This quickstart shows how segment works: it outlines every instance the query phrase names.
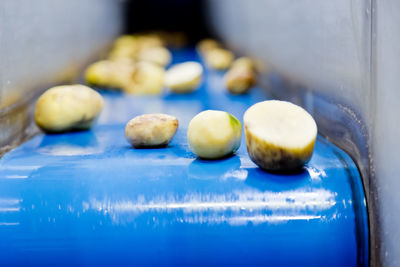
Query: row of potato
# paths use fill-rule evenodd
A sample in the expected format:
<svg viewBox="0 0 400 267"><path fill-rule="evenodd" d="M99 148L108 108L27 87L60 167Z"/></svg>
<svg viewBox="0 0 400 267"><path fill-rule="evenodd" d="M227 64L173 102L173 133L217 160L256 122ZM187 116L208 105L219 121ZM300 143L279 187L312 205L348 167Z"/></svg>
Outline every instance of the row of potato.
<svg viewBox="0 0 400 267"><path fill-rule="evenodd" d="M207 66L212 69L219 70L228 70L224 76L224 83L229 92L236 94L240 94L247 93L249 89L253 87L257 81L256 66L255 61L248 57L241 57L235 60L232 52L222 47L220 43L212 39L204 39L197 44L197 49Z"/></svg>
<svg viewBox="0 0 400 267"><path fill-rule="evenodd" d="M175 93L188 93L197 89L200 85L202 81L203 69L200 63L190 61L174 65L165 70L165 68L171 63L172 57L170 51L166 48L167 44L159 35L153 34L145 35L125 35L118 38L114 43L107 59L96 62L89 66L85 73L87 83L91 85L106 88L121 90L126 93L135 94L160 94L165 86ZM236 94L246 93L256 82L256 72L254 62L250 58L242 57L235 60L232 52L222 48L216 40L206 39L199 42L197 47L200 54L209 68L213 69L222 70L229 69L225 75L225 85L229 92Z"/></svg>
<svg viewBox="0 0 400 267"><path fill-rule="evenodd" d="M243 118L247 148L250 157L257 165L266 170L289 170L298 168L308 162L312 154L317 134L317 126L312 116L299 106L283 101L271 100L257 103L249 108L245 113ZM66 85L51 88L39 97L35 110L35 121L40 128L47 132L64 132L74 130L85 130L90 128L100 113L103 107L103 98L98 92L84 85ZM242 126L238 119L225 111L207 110L198 114L190 121L187 132L187 138L190 150L201 158L210 159L221 158L235 153L240 146L242 131ZM135 148L142 147L167 146L173 138L178 128L178 118L165 114L145 114L134 118L127 123L125 129L125 137Z"/></svg>
<svg viewBox="0 0 400 267"><path fill-rule="evenodd" d="M87 82L93 85L118 89L128 93L147 94L159 94L165 85L174 92L184 93L193 91L200 85L203 71L201 64L194 62L186 62L172 66L165 72L164 67L171 63L171 54L165 46L165 41L157 35L133 35L117 38L109 54L108 59L94 63L86 71ZM285 170L299 168L311 158L317 134L317 127L313 118L304 109L289 102L271 100L255 104L246 111L243 118L247 149L250 157L257 165L266 170ZM35 120L38 126L46 132L61 132L90 129L103 108L103 98L98 92L84 85L67 85L54 87L46 91L38 100L35 110ZM198 114L190 121L187 131L187 138L190 149L200 158L215 159L228 156L236 152L241 142L242 126L238 119L225 111L207 110ZM213 40L205 39L198 44L197 49L208 67L221 70L229 68L225 75L225 84L231 93L245 93L255 84L256 74L254 62L248 58L240 58L235 61L232 53ZM165 114L145 114L134 118L127 123L125 129L125 137L135 148L142 147L165 146L172 140L179 126L178 118Z"/></svg>

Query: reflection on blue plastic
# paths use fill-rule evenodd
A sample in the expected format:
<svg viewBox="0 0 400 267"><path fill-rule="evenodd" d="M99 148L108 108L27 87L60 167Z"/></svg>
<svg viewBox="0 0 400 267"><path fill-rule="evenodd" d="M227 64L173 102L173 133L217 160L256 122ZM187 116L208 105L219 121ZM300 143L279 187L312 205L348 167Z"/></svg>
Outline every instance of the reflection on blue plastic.
<svg viewBox="0 0 400 267"><path fill-rule="evenodd" d="M140 97L126 96L116 93L104 93L106 107L97 124L91 131L52 135L40 135L5 155L0 161L0 255L2 264L75 265L209 265L328 266L345 266L368 265L368 233L365 200L360 177L356 167L348 155L319 137L311 160L300 173L283 175L267 173L259 169L248 157L244 141L235 156L215 161L198 160L188 149L185 130L191 118L203 109L224 109L239 118L250 105L266 98L258 88L246 96L232 96L223 91L221 73L207 73L203 87L189 95L173 95L166 93L161 97ZM132 149L124 138L124 125L131 117L146 112L164 112L179 117L180 128L168 148ZM174 53L177 59L193 59L193 52Z"/></svg>

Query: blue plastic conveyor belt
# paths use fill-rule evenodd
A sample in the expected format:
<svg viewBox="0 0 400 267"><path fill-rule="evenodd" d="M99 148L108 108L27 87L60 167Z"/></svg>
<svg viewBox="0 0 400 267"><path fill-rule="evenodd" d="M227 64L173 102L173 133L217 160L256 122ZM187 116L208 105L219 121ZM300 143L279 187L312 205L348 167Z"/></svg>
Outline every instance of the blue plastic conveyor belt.
<svg viewBox="0 0 400 267"><path fill-rule="evenodd" d="M244 139L238 152L233 156L222 160L208 161L197 159L187 146L186 131L190 119L202 110L213 109L229 111L242 121L243 112L251 105L269 97L261 89L255 88L250 94L241 96L229 95L223 88L222 73L206 71L202 88L192 94L176 95L165 93L161 96L141 97L108 92L104 93L105 107L97 123L91 131L49 135L41 134L6 154L0 161L0 265L105 265L122 266L162 265L295 266L345 266L368 265L368 227L365 198L359 173L352 159L340 149L319 136L311 161L297 174L272 174L261 170L249 159ZM124 128L127 121L140 113L168 113L179 118L180 126L176 136L168 147L151 149L132 149L124 138ZM174 61L198 60L196 53L189 49L174 52Z"/></svg>

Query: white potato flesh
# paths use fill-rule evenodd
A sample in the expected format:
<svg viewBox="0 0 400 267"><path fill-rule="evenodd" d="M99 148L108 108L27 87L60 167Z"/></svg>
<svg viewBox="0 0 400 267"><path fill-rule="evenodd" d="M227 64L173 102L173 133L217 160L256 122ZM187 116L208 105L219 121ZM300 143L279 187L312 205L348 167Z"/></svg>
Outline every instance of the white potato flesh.
<svg viewBox="0 0 400 267"><path fill-rule="evenodd" d="M241 139L241 123L232 115L224 111L208 110L202 112L197 115L190 121L187 134L190 149L199 157L209 159L215 159L223 157L233 153L239 148Z"/></svg>
<svg viewBox="0 0 400 267"><path fill-rule="evenodd" d="M168 69L165 76L165 86L171 89L171 91L178 93L184 93L191 92L198 88L202 80L203 70L202 66L197 62L185 62L183 63L177 64Z"/></svg>
<svg viewBox="0 0 400 267"><path fill-rule="evenodd" d="M40 96L35 107L35 121L42 130L49 132L61 132L71 130L81 130L90 128L94 121L98 116L103 106L103 100L101 95L94 90L86 86L80 85L67 85L63 86L57 86L49 89Z"/></svg>
<svg viewBox="0 0 400 267"><path fill-rule="evenodd" d="M250 156L253 161L262 168L268 170L289 170L299 168L309 161L312 155L317 134L317 126L312 116L302 108L296 105L285 101L271 100L258 103L250 107L244 114L244 122L247 148Z"/></svg>
<svg viewBox="0 0 400 267"><path fill-rule="evenodd" d="M132 146L137 148L142 147L146 147L161 146L169 144L176 132L178 127L178 121L176 117L165 114L145 114L136 117L129 121L126 126L125 131L125 135L128 142L132 144Z"/></svg>

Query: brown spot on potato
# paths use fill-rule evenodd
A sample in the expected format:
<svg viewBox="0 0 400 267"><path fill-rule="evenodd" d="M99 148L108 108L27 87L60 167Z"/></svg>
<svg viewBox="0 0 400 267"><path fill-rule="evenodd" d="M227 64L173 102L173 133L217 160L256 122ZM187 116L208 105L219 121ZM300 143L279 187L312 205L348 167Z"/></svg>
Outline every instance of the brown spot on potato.
<svg viewBox="0 0 400 267"><path fill-rule="evenodd" d="M297 154L289 150L275 145L264 140L259 140L259 138L252 134L245 126L245 133L247 148L248 153L251 159L260 167L265 170L270 171L291 170L299 168L309 161L312 155L314 144L313 143L303 151L299 151Z"/></svg>
<svg viewBox="0 0 400 267"><path fill-rule="evenodd" d="M127 139L135 148L144 147L150 147L167 145L171 140L175 134L177 130L179 124L177 118L166 114L144 114L146 115L137 116L127 123L125 130L125 135Z"/></svg>
<svg viewBox="0 0 400 267"><path fill-rule="evenodd" d="M226 73L224 78L225 80L225 85L229 92L233 93L234 94L240 94L247 93L252 86L256 83L256 73L252 70L239 67L235 68L232 68Z"/></svg>

